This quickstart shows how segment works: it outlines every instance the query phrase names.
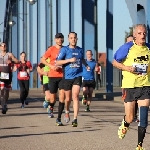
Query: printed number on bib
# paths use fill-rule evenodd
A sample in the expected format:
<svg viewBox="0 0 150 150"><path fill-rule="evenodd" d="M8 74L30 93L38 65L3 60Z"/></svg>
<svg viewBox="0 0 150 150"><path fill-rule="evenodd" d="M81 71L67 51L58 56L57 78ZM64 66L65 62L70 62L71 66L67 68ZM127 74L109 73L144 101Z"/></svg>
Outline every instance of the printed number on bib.
<svg viewBox="0 0 150 150"><path fill-rule="evenodd" d="M147 64L133 64L132 66L136 68L136 71L134 72L138 73L142 75L146 75L147 74L148 66Z"/></svg>
<svg viewBox="0 0 150 150"><path fill-rule="evenodd" d="M9 73L7 73L1 72L1 79L9 79Z"/></svg>
<svg viewBox="0 0 150 150"><path fill-rule="evenodd" d="M70 67L75 68L79 68L80 66L80 59L77 59L76 62L70 64Z"/></svg>
<svg viewBox="0 0 150 150"><path fill-rule="evenodd" d="M23 71L20 71L20 77L27 77L27 72Z"/></svg>

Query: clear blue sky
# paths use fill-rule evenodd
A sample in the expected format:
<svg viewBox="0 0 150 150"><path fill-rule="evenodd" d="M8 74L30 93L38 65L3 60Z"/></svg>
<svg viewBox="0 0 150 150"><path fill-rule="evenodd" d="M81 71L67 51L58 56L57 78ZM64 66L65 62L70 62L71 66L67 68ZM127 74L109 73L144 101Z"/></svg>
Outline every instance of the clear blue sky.
<svg viewBox="0 0 150 150"><path fill-rule="evenodd" d="M114 4L113 8L114 14L114 27L113 34L114 32L113 38L114 36L113 41L114 41L113 44L114 45L113 47L114 53L118 48L118 47L124 43L125 31L129 31L129 27L133 26L132 25L132 21L126 4L124 0L114 0ZM105 52L106 50L106 15L106 7L103 6L106 6L106 0L102 0L101 2L101 6L99 6L99 10L98 10L100 15L99 16L100 24L101 24L99 28L100 29L100 33L102 38L98 40L100 47L99 52ZM6 0L0 0L0 12L1 16L0 19L0 23L3 22L4 11ZM0 32L3 32L3 25L4 24L0 25ZM3 34L0 34L0 38L1 36Z"/></svg>

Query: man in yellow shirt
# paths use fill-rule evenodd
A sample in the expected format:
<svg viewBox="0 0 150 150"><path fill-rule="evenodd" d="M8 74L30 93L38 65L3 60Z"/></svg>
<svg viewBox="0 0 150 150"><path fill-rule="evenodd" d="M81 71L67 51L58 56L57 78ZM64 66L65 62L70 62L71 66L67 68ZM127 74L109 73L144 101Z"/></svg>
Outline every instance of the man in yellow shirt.
<svg viewBox="0 0 150 150"><path fill-rule="evenodd" d="M135 112L133 122L139 122L138 115L137 117L138 105L137 100L135 100ZM126 39L126 42L130 42L134 40L133 35L128 35ZM124 91L124 89L122 89L122 94Z"/></svg>
<svg viewBox="0 0 150 150"><path fill-rule="evenodd" d="M143 140L145 136L146 130L148 123L148 113L150 97L150 44L146 43L146 37L147 31L146 26L142 24L137 24L139 25L135 25L133 29L133 33L134 41L133 41L126 43L118 49L114 55L114 59L113 64L117 68L122 70L123 77L122 82L122 87L124 90L124 96L125 115L122 124L119 128L118 133L119 139L123 139L129 128L129 126L133 119L134 115L135 103L134 101L136 100L138 101L139 113L139 119L140 121L138 125L138 142L136 150L144 150L142 146Z"/></svg>

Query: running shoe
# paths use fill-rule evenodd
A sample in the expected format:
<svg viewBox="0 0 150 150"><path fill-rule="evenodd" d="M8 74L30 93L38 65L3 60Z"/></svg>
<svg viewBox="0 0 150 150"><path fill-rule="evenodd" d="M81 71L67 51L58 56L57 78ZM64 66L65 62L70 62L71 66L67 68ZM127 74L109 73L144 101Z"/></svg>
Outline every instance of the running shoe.
<svg viewBox="0 0 150 150"><path fill-rule="evenodd" d="M2 114L6 114L6 109L4 108L2 108Z"/></svg>
<svg viewBox="0 0 150 150"><path fill-rule="evenodd" d="M63 126L63 125L60 118L57 118L56 121L56 125L59 126Z"/></svg>
<svg viewBox="0 0 150 150"><path fill-rule="evenodd" d="M123 139L124 138L126 134L129 129L129 127L125 127L124 124L124 118L122 122L122 123L118 130L118 135L120 139Z"/></svg>
<svg viewBox="0 0 150 150"><path fill-rule="evenodd" d="M23 105L22 103L21 108L25 108L24 103Z"/></svg>
<svg viewBox="0 0 150 150"><path fill-rule="evenodd" d="M70 116L69 113L65 113L64 118L64 120L67 124L70 120Z"/></svg>
<svg viewBox="0 0 150 150"><path fill-rule="evenodd" d="M88 112L90 112L90 110L89 106L86 106L86 107L85 111Z"/></svg>
<svg viewBox="0 0 150 150"><path fill-rule="evenodd" d="M49 105L47 109L48 117L50 118L54 118L53 109L50 105Z"/></svg>
<svg viewBox="0 0 150 150"><path fill-rule="evenodd" d="M82 101L82 105L86 105L87 101L83 95Z"/></svg>
<svg viewBox="0 0 150 150"><path fill-rule="evenodd" d="M4 108L6 111L7 113L8 109L7 104L6 105L5 103Z"/></svg>
<svg viewBox="0 0 150 150"><path fill-rule="evenodd" d="M72 127L77 127L78 126L77 119L74 119L72 122Z"/></svg>
<svg viewBox="0 0 150 150"><path fill-rule="evenodd" d="M138 150L145 150L143 147L139 146L135 149Z"/></svg>
<svg viewBox="0 0 150 150"><path fill-rule="evenodd" d="M133 122L139 122L139 120L137 116L135 116L133 120Z"/></svg>
<svg viewBox="0 0 150 150"><path fill-rule="evenodd" d="M25 105L28 105L29 103L26 99L25 101Z"/></svg>

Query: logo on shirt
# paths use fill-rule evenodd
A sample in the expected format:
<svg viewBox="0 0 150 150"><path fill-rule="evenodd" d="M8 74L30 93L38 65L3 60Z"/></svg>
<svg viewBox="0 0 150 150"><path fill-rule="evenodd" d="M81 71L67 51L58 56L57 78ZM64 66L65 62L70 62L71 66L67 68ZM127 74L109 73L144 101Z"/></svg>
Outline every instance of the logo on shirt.
<svg viewBox="0 0 150 150"><path fill-rule="evenodd" d="M134 62L136 62L140 63L144 61L148 61L149 59L148 55L144 56L141 56L134 58Z"/></svg>
<svg viewBox="0 0 150 150"><path fill-rule="evenodd" d="M72 56L77 56L79 54L77 53L72 53Z"/></svg>

